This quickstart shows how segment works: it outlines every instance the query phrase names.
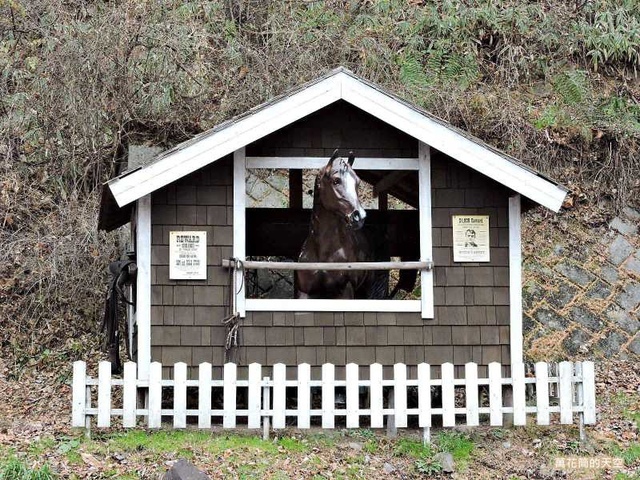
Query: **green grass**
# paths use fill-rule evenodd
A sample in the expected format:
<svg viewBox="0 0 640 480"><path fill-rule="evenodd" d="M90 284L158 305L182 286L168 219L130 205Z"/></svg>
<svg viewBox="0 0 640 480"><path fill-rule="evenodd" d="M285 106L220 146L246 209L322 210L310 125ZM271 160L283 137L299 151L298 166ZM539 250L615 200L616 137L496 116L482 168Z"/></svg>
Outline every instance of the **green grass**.
<svg viewBox="0 0 640 480"><path fill-rule="evenodd" d="M394 455L409 457L415 459L430 459L434 453L430 445L425 445L420 441L408 439L399 439L394 448Z"/></svg>
<svg viewBox="0 0 640 480"><path fill-rule="evenodd" d="M278 440L278 445L290 452L303 453L308 451L309 447L306 441L302 441L298 439L291 437L286 437Z"/></svg>
<svg viewBox="0 0 640 480"><path fill-rule="evenodd" d="M437 444L440 451L451 453L455 461L465 464L469 459L474 449L474 444L469 436L461 433L449 431L442 431L437 437Z"/></svg>
<svg viewBox="0 0 640 480"><path fill-rule="evenodd" d="M22 460L14 456L12 456L0 461L0 480L54 480L56 477L47 465L39 467L31 468Z"/></svg>

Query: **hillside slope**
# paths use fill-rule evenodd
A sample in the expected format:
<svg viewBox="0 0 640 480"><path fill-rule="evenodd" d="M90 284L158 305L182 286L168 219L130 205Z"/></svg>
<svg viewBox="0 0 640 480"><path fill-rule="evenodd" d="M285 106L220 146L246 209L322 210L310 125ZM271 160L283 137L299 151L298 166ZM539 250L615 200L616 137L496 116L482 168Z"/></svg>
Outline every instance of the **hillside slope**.
<svg viewBox="0 0 640 480"><path fill-rule="evenodd" d="M516 2L507 0L474 2L401 0L302 2L221 1L185 2L10 0L0 3L0 323L0 357L11 376L18 377L32 368L68 369L68 359L97 346L106 264L121 252L122 235L96 232L99 187L122 161L129 142L143 142L168 147L340 64L399 94L572 187L577 211L558 216L561 227L549 230L549 217L539 220L534 213L527 227L532 239L549 237L551 231L571 240L573 234L597 237L619 209L637 202L639 185L640 91L636 70L640 65L640 12L632 0ZM553 331L531 312L536 339ZM544 259L528 247L537 263L562 261ZM621 342L629 353L631 332ZM581 221L598 215L598 222Z"/></svg>

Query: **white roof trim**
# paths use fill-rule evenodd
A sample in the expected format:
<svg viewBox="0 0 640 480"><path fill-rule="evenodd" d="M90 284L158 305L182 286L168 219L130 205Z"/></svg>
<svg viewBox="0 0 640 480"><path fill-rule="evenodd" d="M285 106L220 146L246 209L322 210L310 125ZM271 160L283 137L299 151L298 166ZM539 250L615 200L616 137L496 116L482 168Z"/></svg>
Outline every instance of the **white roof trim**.
<svg viewBox="0 0 640 480"><path fill-rule="evenodd" d="M124 206L257 140L341 99L355 106L485 175L530 199L554 211L559 210L566 195L566 190L523 166L517 164L467 137L455 129L437 121L393 97L373 87L340 69L335 73L293 94L237 120L226 127L184 144L183 148L176 148L146 167L109 182L109 186L119 206Z"/></svg>

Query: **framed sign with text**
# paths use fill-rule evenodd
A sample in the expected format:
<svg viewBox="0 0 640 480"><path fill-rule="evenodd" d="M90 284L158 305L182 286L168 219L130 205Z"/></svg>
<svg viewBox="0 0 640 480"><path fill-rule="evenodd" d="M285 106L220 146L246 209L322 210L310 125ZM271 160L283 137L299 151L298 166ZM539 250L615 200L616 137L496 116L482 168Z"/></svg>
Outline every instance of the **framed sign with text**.
<svg viewBox="0 0 640 480"><path fill-rule="evenodd" d="M452 215L453 239L453 246L454 262L490 262L489 224L489 215Z"/></svg>
<svg viewBox="0 0 640 480"><path fill-rule="evenodd" d="M189 279L206 280L207 276L207 240L206 231L170 231L169 246L169 264L170 262L169 278L173 280Z"/></svg>

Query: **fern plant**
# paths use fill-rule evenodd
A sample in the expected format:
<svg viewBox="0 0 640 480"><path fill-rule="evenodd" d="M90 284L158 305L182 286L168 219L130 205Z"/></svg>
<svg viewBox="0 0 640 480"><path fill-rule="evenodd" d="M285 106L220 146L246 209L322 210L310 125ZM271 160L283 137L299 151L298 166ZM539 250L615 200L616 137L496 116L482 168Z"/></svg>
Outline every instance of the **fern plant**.
<svg viewBox="0 0 640 480"><path fill-rule="evenodd" d="M564 102L568 104L573 105L581 103L589 93L589 87L588 78L586 72L582 70L572 70L563 72L555 77L553 81L554 90L558 93Z"/></svg>

